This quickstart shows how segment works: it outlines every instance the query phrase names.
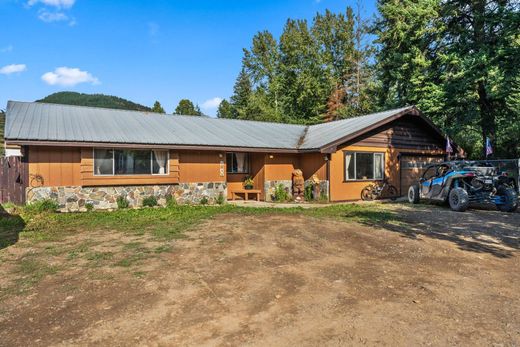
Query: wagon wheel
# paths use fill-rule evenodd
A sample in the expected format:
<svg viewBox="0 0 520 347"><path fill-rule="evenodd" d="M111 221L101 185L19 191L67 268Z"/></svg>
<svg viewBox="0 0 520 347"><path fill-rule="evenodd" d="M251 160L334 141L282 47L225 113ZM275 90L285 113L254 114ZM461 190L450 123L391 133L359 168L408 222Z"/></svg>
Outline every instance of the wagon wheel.
<svg viewBox="0 0 520 347"><path fill-rule="evenodd" d="M374 192L374 187L370 185L364 188L363 189L361 193L361 199L365 201L371 201L375 199Z"/></svg>

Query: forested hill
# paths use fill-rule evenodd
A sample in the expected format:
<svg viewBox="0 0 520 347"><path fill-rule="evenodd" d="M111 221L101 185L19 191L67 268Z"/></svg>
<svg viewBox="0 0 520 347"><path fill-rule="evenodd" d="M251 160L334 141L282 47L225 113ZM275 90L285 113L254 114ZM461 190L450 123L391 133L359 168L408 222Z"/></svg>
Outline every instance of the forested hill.
<svg viewBox="0 0 520 347"><path fill-rule="evenodd" d="M73 105L109 108L142 111L151 111L151 108L130 101L119 97L101 94L88 94L73 92L58 92L36 101L40 102Z"/></svg>

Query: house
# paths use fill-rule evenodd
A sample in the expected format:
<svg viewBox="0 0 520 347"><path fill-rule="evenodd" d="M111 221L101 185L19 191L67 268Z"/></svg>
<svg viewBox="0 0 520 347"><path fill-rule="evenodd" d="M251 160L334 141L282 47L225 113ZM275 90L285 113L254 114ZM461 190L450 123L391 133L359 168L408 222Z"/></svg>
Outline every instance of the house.
<svg viewBox="0 0 520 347"><path fill-rule="evenodd" d="M342 120L310 126L202 117L166 115L143 112L41 103L9 101L7 105L5 139L7 147L20 146L27 169L26 198L28 202L48 198L57 199L64 210L83 210L87 202L100 209L117 207L116 198L125 195L132 205L137 205L146 195L157 195L162 204L167 195L173 195L181 203L197 203L204 195L211 203L220 195L231 197L233 192L242 190L244 178L251 176L262 200L271 200L276 186L281 184L290 190L293 170L300 169L308 182L313 176L320 180L321 194L333 202L359 199L362 188L371 182L387 178L403 195L427 163L443 160L445 153L445 139L441 132L413 106Z"/></svg>

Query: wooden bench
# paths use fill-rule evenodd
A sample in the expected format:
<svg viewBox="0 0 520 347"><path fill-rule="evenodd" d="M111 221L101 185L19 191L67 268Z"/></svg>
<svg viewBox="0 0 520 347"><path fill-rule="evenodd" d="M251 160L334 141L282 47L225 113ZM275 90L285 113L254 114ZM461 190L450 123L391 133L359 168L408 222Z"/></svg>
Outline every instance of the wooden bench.
<svg viewBox="0 0 520 347"><path fill-rule="evenodd" d="M252 189L246 190L248 189L233 189L232 191L231 189L232 200L235 200L236 198L236 194L244 194L245 201L249 200L249 194L253 194L256 195L256 201L260 201L260 198L261 190Z"/></svg>

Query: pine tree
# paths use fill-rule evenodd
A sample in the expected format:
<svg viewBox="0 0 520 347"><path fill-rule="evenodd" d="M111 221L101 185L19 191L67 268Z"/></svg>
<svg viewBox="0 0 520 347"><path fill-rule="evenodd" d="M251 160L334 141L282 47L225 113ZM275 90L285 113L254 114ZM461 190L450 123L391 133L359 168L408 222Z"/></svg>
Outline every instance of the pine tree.
<svg viewBox="0 0 520 347"><path fill-rule="evenodd" d="M235 113L233 105L231 103L224 99L219 105L217 112L217 117L220 118L235 118Z"/></svg>
<svg viewBox="0 0 520 347"><path fill-rule="evenodd" d="M519 74L516 61L520 61L518 25L519 8L515 1L459 0L405 0L398 2L387 0L380 0L378 6L380 13L374 32L381 48L377 55L378 65L378 75L381 81L381 104L385 107L410 104L415 104L459 144L465 147L472 157L483 156L485 137L491 138L499 155L508 156L518 153L512 149L509 130L517 123L514 103L508 102L508 95L514 94L515 80Z"/></svg>
<svg viewBox="0 0 520 347"><path fill-rule="evenodd" d="M180 100L178 105L175 110L174 114L181 115L188 115L199 116L203 115L198 105L196 105L191 101L188 99L183 99L181 100Z"/></svg>
<svg viewBox="0 0 520 347"><path fill-rule="evenodd" d="M244 68L242 69L237 78L234 87L234 93L230 100L234 110L233 118L244 119L253 119L248 115L247 110L252 92L252 86L250 77Z"/></svg>
<svg viewBox="0 0 520 347"><path fill-rule="evenodd" d="M165 111L159 101L155 101L155 102L152 108L152 112L159 113L165 114Z"/></svg>

